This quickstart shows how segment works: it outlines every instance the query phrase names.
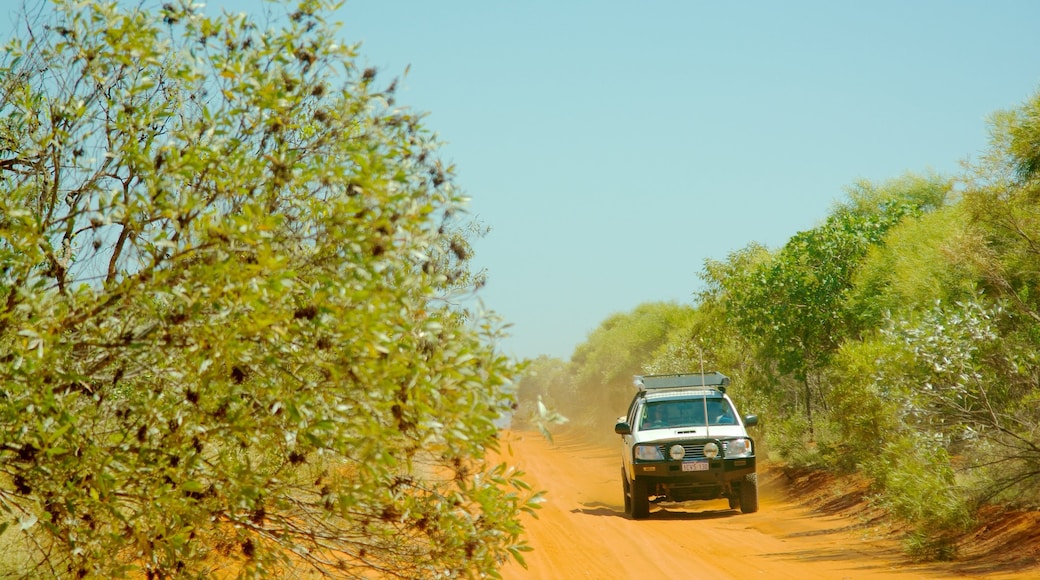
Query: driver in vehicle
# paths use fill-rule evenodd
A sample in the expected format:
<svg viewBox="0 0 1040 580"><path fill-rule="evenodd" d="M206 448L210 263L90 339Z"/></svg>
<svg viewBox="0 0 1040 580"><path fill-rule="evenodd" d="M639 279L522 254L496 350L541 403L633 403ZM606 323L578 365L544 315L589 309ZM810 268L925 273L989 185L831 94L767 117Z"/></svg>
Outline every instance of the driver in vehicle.
<svg viewBox="0 0 1040 580"><path fill-rule="evenodd" d="M713 420L712 424L721 425L731 425L736 423L736 421L729 406L719 402L712 402L709 406L709 415Z"/></svg>

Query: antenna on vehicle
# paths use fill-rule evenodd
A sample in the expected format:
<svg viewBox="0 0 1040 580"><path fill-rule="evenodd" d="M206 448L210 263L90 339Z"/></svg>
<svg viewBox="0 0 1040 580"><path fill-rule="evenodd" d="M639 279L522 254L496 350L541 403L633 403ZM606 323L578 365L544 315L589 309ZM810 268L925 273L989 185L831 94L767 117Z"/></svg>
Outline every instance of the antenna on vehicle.
<svg viewBox="0 0 1040 580"><path fill-rule="evenodd" d="M704 354L702 340L698 337L698 350L699 354L700 364L701 375L704 376Z"/></svg>

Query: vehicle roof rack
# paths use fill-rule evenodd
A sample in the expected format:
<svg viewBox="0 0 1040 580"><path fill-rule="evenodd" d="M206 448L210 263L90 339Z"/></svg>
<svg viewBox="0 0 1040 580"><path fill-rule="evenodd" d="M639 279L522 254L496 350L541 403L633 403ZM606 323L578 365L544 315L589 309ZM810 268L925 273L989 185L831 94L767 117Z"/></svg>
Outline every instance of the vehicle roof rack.
<svg viewBox="0 0 1040 580"><path fill-rule="evenodd" d="M635 375L634 380L635 386L641 391L660 389L691 387L719 387L720 391L725 392L725 387L729 385L730 381L729 377L716 371L711 372L646 375Z"/></svg>

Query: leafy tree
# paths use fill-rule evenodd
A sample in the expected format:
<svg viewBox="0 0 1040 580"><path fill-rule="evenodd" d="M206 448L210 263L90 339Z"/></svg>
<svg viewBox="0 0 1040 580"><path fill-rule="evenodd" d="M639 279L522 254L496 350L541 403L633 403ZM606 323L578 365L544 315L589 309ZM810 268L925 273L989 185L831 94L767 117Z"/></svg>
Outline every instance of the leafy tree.
<svg viewBox="0 0 1040 580"><path fill-rule="evenodd" d="M954 204L897 224L885 237L884 244L871 247L853 278L853 286L849 291L849 308L855 328L867 330L884 327L886 317L899 318L914 311L930 309L936 302L952 303L973 299L981 276L975 264L984 247L976 228L972 227L964 204Z"/></svg>
<svg viewBox="0 0 1040 580"><path fill-rule="evenodd" d="M653 355L644 365L644 372L650 374L681 373L704 370L718 370L718 352L725 344L726 336L712 332L711 321L700 308L692 311L687 319L669 330L664 342L658 346Z"/></svg>
<svg viewBox="0 0 1040 580"><path fill-rule="evenodd" d="M572 372L582 392L590 394L582 400L582 409L561 409L565 414L577 419L586 419L598 426L624 412L633 394L633 376L646 373L646 364L651 361L654 353L664 344L672 330L685 324L693 312L691 307L671 302L643 303L630 312L612 315L590 334L587 342L576 347L572 360ZM592 399L599 404L590 408L586 403Z"/></svg>
<svg viewBox="0 0 1040 580"><path fill-rule="evenodd" d="M972 169L965 200L969 213L985 240L985 252L979 252L976 258L988 290L1011 301L1012 305L1035 324L1040 322L1040 273L1035 266L1040 256L1040 206L1036 203L1040 192L1040 157L1037 153L1040 149L1040 91L1019 108L996 113L991 120L991 148Z"/></svg>
<svg viewBox="0 0 1040 580"><path fill-rule="evenodd" d="M780 373L792 376L802 384L801 401L810 436L814 429L813 421L814 393L820 389L820 376L829 359L844 339L857 333L845 301L856 272L870 248L881 243L890 229L904 218L935 207L942 203L950 184L941 180L909 177L878 188L869 183L860 183L849 192L849 202L839 205L822 225L795 235L768 261L734 279L735 283L728 289L729 311L740 329L762 343L763 355L775 360Z"/></svg>
<svg viewBox="0 0 1040 580"><path fill-rule="evenodd" d="M697 321L703 321L704 328L696 332L701 344L707 344L717 367L728 369L735 377L736 388L746 385L762 385L772 382L767 377L774 375L775 366L767 357L759 356L760 345L741 329L737 321L740 315L735 299L747 295L758 282L753 275L773 259L773 254L764 246L753 242L744 248L730 253L725 261L707 259L701 275L706 287L697 295Z"/></svg>
<svg viewBox="0 0 1040 580"><path fill-rule="evenodd" d="M495 448L495 420L512 402L504 389L516 368L494 349L500 325L454 306L451 298L480 281L467 270L467 229L458 225L462 199L419 116L394 107L394 82L379 90L374 70L355 67L356 47L342 44L325 18L334 6L323 0L288 2L269 28L244 15L207 16L188 0L170 2L157 12L116 3L59 1L26 17L21 37L9 42L0 69L0 470L1 539L10 554L18 544L26 560L9 565L28 576L121 577L297 576L309 570L340 577L492 575L503 560L524 550L518 515L537 503L515 471L488 462L486 450Z"/></svg>
<svg viewBox="0 0 1040 580"><path fill-rule="evenodd" d="M1035 187L1040 176L1040 92L1036 92L1018 107L994 113L991 117L991 149L983 161L989 179L1010 180L1020 185L1030 185Z"/></svg>
<svg viewBox="0 0 1040 580"><path fill-rule="evenodd" d="M999 339L990 342L985 359L988 376L995 392L987 392L986 402L989 410L979 433L992 440L985 452L995 454L995 466L986 495L1006 500L1036 504L1036 478L1040 471L1039 442L1036 435L1040 430L1040 379L1036 374L1040 344L1040 277L1036 265L1040 256L1040 212L1037 201L1040 190L1040 177L1037 153L1040 149L1040 95L1039 91L1015 109L997 112L991 119L991 147L971 169L964 201L972 225L980 238L979 249L971 254L973 265L981 274L980 289L1001 307L1005 313L994 326ZM971 425L981 418L973 415Z"/></svg>

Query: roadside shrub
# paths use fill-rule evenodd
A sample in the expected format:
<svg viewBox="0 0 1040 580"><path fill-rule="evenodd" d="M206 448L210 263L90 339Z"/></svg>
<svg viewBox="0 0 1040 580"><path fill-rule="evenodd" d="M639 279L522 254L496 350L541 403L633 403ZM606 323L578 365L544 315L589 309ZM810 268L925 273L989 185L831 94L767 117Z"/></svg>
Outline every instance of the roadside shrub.
<svg viewBox="0 0 1040 580"><path fill-rule="evenodd" d="M830 384L831 392L826 420L820 421L831 437L825 444L828 448L828 464L843 471L853 471L863 462L875 457L880 447L884 445L891 433L898 432L903 426L899 401L905 398L904 390L884 370L892 367L903 368L905 357L900 345L878 338L869 338L862 341L849 341L841 346L824 380Z"/></svg>
<svg viewBox="0 0 1040 580"><path fill-rule="evenodd" d="M883 446L874 459L864 464L865 471L873 478L878 492L874 497L875 503L910 525L911 529L905 540L905 547L910 554L921 559L952 559L956 554L953 538L973 525L974 504L963 488L957 484L949 456L934 437L920 432L907 432Z"/></svg>
<svg viewBox="0 0 1040 580"><path fill-rule="evenodd" d="M771 420L765 437L770 453L768 459L785 463L794 468L817 468L822 467L826 464L817 444L808 434L808 421L804 415L797 414L790 416Z"/></svg>

